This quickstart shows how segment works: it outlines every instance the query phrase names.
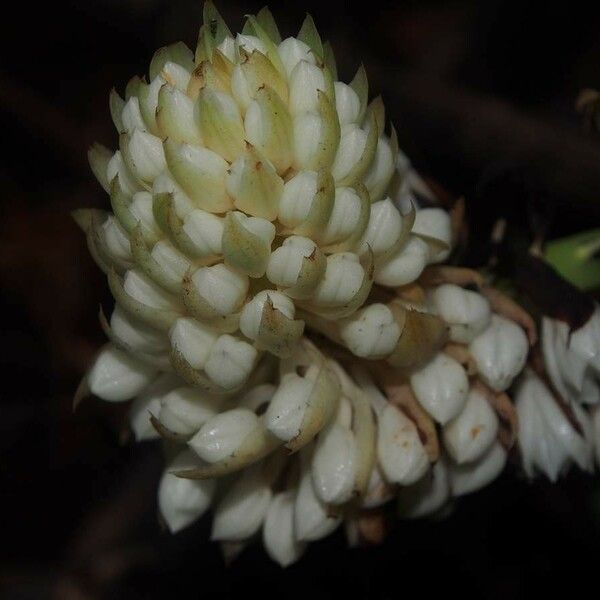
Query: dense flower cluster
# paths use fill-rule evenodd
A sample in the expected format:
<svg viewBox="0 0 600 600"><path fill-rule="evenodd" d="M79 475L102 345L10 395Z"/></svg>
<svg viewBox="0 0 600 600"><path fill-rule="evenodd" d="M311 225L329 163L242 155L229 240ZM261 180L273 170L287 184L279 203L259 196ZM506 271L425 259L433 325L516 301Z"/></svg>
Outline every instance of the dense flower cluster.
<svg viewBox="0 0 600 600"><path fill-rule="evenodd" d="M338 80L333 54L308 16L297 37L282 39L268 9L249 17L242 34L233 36L211 3L207 3L195 55L181 42L158 50L150 64L148 81L135 77L127 85L124 100L113 90L109 106L120 140L115 153L96 144L90 151L91 168L111 199L112 211L80 210L74 216L86 233L90 251L107 276L116 304L110 319L99 317L110 342L102 349L78 390L114 402L132 401L129 421L138 441L162 437L178 446L159 484L159 506L170 531L176 532L213 508L213 539L240 545L260 532L271 558L286 566L298 558L308 542L324 537L343 523L351 540L374 539L383 507L397 506L397 515L411 518L439 511L450 499L481 488L501 473L518 433L526 472L541 468L554 478L571 460L583 468L591 468L593 428L586 412L576 408L583 429L568 421L543 382L530 370L520 379L516 410L507 392L524 368L536 328L518 307L466 270L439 265L451 254L455 233L450 215L440 208L419 206L413 194L414 173L398 146L395 132L385 133L385 110L379 97L368 104L367 78L362 67L349 85ZM585 332L568 347L560 324L544 323L544 352L557 360L551 379L565 397L598 395L598 351Z"/></svg>

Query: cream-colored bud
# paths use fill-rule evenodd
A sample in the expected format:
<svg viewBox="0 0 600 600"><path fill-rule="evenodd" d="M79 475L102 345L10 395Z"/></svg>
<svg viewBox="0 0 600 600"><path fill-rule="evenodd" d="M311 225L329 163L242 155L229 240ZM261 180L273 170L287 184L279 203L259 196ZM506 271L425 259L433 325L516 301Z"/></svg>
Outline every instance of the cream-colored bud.
<svg viewBox="0 0 600 600"><path fill-rule="evenodd" d="M289 91L289 109L292 117L302 113L316 111L318 107L318 90L325 92L326 88L325 80L323 70L317 66L302 59L294 68L290 76Z"/></svg>
<svg viewBox="0 0 600 600"><path fill-rule="evenodd" d="M195 108L195 118L206 146L229 162L233 162L244 150L245 140L244 127L239 109L234 99L226 93L208 88L204 88L200 93Z"/></svg>
<svg viewBox="0 0 600 600"><path fill-rule="evenodd" d="M311 463L312 479L316 495L326 504L341 504L349 500L353 494L354 488L358 450L355 438L351 430L337 422L333 422L319 434Z"/></svg>
<svg viewBox="0 0 600 600"><path fill-rule="evenodd" d="M361 107L359 98L355 91L350 86L337 80L334 84L336 104L336 108L340 124L342 126L357 122L359 117Z"/></svg>
<svg viewBox="0 0 600 600"><path fill-rule="evenodd" d="M270 502L263 529L263 542L265 549L271 558L281 566L286 567L299 559L305 548L305 544L297 540L294 529L294 494L290 490L275 495Z"/></svg>
<svg viewBox="0 0 600 600"><path fill-rule="evenodd" d="M343 305L353 299L361 288L365 274L364 270L357 255L349 252L344 252L331 255L327 257L327 264L324 276L315 291L314 302L321 305Z"/></svg>
<svg viewBox="0 0 600 600"><path fill-rule="evenodd" d="M439 316L450 325L450 337L453 341L466 344L470 342L489 325L491 314L489 303L480 293L465 289L453 284L443 284L436 288L432 295L432 303Z"/></svg>
<svg viewBox="0 0 600 600"><path fill-rule="evenodd" d="M205 211L196 208L187 215L184 222L183 229L193 243L199 255L204 256L219 255L222 251L223 219Z"/></svg>
<svg viewBox="0 0 600 600"><path fill-rule="evenodd" d="M192 282L198 295L217 313L221 315L231 314L240 308L247 294L249 286L249 281L247 276L221 263L213 266L198 269L192 276Z"/></svg>
<svg viewBox="0 0 600 600"><path fill-rule="evenodd" d="M449 465L450 484L453 496L456 497L472 493L486 486L494 480L502 471L506 463L507 456L507 452L499 442L495 441L485 454L476 461L460 465L452 464Z"/></svg>
<svg viewBox="0 0 600 600"><path fill-rule="evenodd" d="M410 378L411 386L418 401L429 414L439 423L443 425L458 415L462 410L466 401L469 390L469 383L467 375L463 367L454 359L443 353L438 353L427 365L412 374Z"/></svg>
<svg viewBox="0 0 600 600"><path fill-rule="evenodd" d="M130 205L129 209L133 217L141 224L144 235L152 239L157 239L161 237L161 233L153 215L153 204L152 195L145 191L135 192Z"/></svg>
<svg viewBox="0 0 600 600"><path fill-rule="evenodd" d="M498 392L508 389L514 379L522 370L526 362L529 346L527 338L523 330L515 323L497 315L492 315L490 325L470 343L469 350L475 361L480 376L489 387Z"/></svg>
<svg viewBox="0 0 600 600"><path fill-rule="evenodd" d="M424 208L417 211L414 224L412 229L412 233L421 237L428 242L430 251L429 258L429 262L437 263L445 261L449 255L452 243L452 234L449 214L444 210L440 208Z"/></svg>
<svg viewBox="0 0 600 600"><path fill-rule="evenodd" d="M171 533L175 533L186 527L198 519L209 507L216 488L216 481L211 479L205 480L196 480L180 478L170 472L174 470L196 467L199 461L190 451L183 451L169 465L163 474L159 485L158 498L159 509Z"/></svg>
<svg viewBox="0 0 600 600"><path fill-rule="evenodd" d="M209 328L203 325L194 319L190 318L181 318L176 321L170 332L170 340L173 347L182 354L185 359L193 368L198 369L202 368L205 364L207 360L211 349L218 339L218 334Z"/></svg>
<svg viewBox="0 0 600 600"><path fill-rule="evenodd" d="M130 296L139 302L151 308L166 310L172 310L177 307L176 298L166 292L138 270L131 270L126 272L123 285L125 292Z"/></svg>
<svg viewBox="0 0 600 600"><path fill-rule="evenodd" d="M143 181L150 182L160 174L166 167L166 163L161 139L147 132L135 129L129 139L123 143L121 150L127 165L136 176Z"/></svg>
<svg viewBox="0 0 600 600"><path fill-rule="evenodd" d="M136 96L132 96L125 104L121 115L121 119L123 127L123 131L131 135L133 134L134 130L146 131L146 126L142 117L140 110L139 100Z"/></svg>
<svg viewBox="0 0 600 600"><path fill-rule="evenodd" d="M164 146L166 159L169 169L177 183L198 208L211 212L220 213L232 208L233 204L226 191L225 184L225 179L229 165L218 153L206 148L185 144L179 144L171 140L166 140Z"/></svg>
<svg viewBox="0 0 600 600"><path fill-rule="evenodd" d="M281 288L290 288L297 285L302 270L306 259L314 255L317 250L316 244L308 238L299 236L290 236L285 239L282 245L271 254L268 264L266 274L268 278L272 283Z"/></svg>
<svg viewBox="0 0 600 600"><path fill-rule="evenodd" d="M162 333L141 322L137 321L126 313L117 305L114 310L111 317L110 324L111 330L118 340L132 350L150 353L160 353L166 351L168 347L168 338Z"/></svg>
<svg viewBox="0 0 600 600"><path fill-rule="evenodd" d="M388 356L395 348L401 333L392 313L386 305L379 303L374 303L354 315L340 326L340 334L347 348L356 356L372 359Z"/></svg>
<svg viewBox="0 0 600 600"><path fill-rule="evenodd" d="M316 60L314 54L308 45L294 37L290 37L279 43L278 51L283 65L288 77L290 77L296 66L302 61L315 65Z"/></svg>
<svg viewBox="0 0 600 600"><path fill-rule="evenodd" d="M106 344L96 358L87 375L87 382L91 393L107 401L119 402L131 399L138 394L153 381L156 375L155 369L147 364L120 350L111 344Z"/></svg>
<svg viewBox="0 0 600 600"><path fill-rule="evenodd" d="M395 170L395 165L394 158L390 144L387 138L383 136L379 138L373 162L367 172L364 182L369 192L372 201L377 201L386 193Z"/></svg>
<svg viewBox="0 0 600 600"><path fill-rule="evenodd" d="M294 303L285 295L279 292L268 290L264 290L255 295L251 301L245 304L240 316L240 329L244 335L250 339L255 340L259 333L264 307L269 299L274 308L290 319L294 319L295 310Z"/></svg>
<svg viewBox="0 0 600 600"><path fill-rule="evenodd" d="M313 171L301 171L285 183L283 191L280 200L278 217L280 222L288 228L294 228L305 220L308 215L317 191L317 173Z"/></svg>
<svg viewBox="0 0 600 600"><path fill-rule="evenodd" d="M361 252L365 252L367 243L376 257L389 249L390 249L399 238L402 227L403 218L400 212L389 198L372 203L370 212L370 216L368 224L359 246Z"/></svg>
<svg viewBox="0 0 600 600"><path fill-rule="evenodd" d="M499 426L498 417L483 394L474 388L469 394L462 411L452 420L443 426L443 438L445 446L451 456L458 464L462 464L474 461L481 457L491 446L496 438Z"/></svg>
<svg viewBox="0 0 600 600"><path fill-rule="evenodd" d="M212 347L207 361L204 368L211 380L226 390L235 389L248 378L256 362L257 352L255 348L247 343L230 335L222 335Z"/></svg>
<svg viewBox="0 0 600 600"><path fill-rule="evenodd" d="M121 151L117 150L107 164L106 177L107 181L111 183L115 177L118 177L121 188L126 195L131 196L137 191L141 189L141 187L136 180L134 176L124 162Z"/></svg>
<svg viewBox="0 0 600 600"><path fill-rule="evenodd" d="M286 442L290 441L299 434L314 386L314 381L307 377L302 377L295 373L288 373L282 376L280 384L272 398L265 414L265 424L269 431L278 438Z"/></svg>
<svg viewBox="0 0 600 600"><path fill-rule="evenodd" d="M342 127L340 142L332 169L332 173L336 181L339 181L349 174L351 170L360 159L364 151L367 141L367 133L355 124L350 124Z"/></svg>
<svg viewBox="0 0 600 600"><path fill-rule="evenodd" d="M342 520L340 516L331 515L327 505L324 504L316 494L314 489L311 472L307 465L303 470L294 504L294 526L296 537L302 541L315 541L323 538L330 534L338 527Z"/></svg>
<svg viewBox="0 0 600 600"><path fill-rule="evenodd" d="M418 430L413 422L398 408L392 404L388 404L378 416L377 456L382 470L387 480L391 483L397 483L403 485L409 485L419 480L426 472L429 467L429 462L427 454L420 439Z"/></svg>
<svg viewBox="0 0 600 600"><path fill-rule="evenodd" d="M374 279L377 284L392 287L397 287L409 284L418 279L427 263L429 250L427 245L422 239L411 235L406 244L397 251L386 261L383 264L376 266Z"/></svg>
<svg viewBox="0 0 600 600"><path fill-rule="evenodd" d="M191 267L191 263L186 256L173 247L171 243L166 240L162 240L155 244L151 252L152 257L163 271L173 280L177 281L181 281L187 272Z"/></svg>
<svg viewBox="0 0 600 600"><path fill-rule="evenodd" d="M266 48L264 44L258 37L250 35L237 34L235 42L238 48L243 48L246 52L251 53L256 50L262 53L262 54L266 54Z"/></svg>
<svg viewBox="0 0 600 600"><path fill-rule="evenodd" d="M275 237L276 231L275 226L268 220L258 217L250 217L239 211L227 213L225 220L222 242L224 260L227 265L251 277L256 278L262 277L266 270L271 250L271 245Z"/></svg>
<svg viewBox="0 0 600 600"><path fill-rule="evenodd" d="M131 261L132 259L129 238L113 215L109 215L102 225L103 237L106 246L111 254L112 255L124 261Z"/></svg>
<svg viewBox="0 0 600 600"><path fill-rule="evenodd" d="M240 541L248 539L257 532L263 523L272 497L272 492L266 481L263 463L250 467L244 471L228 490L214 511L211 539L222 541Z"/></svg>
<svg viewBox="0 0 600 600"><path fill-rule="evenodd" d="M294 163L297 169L306 169L312 167L313 159L318 150L324 127L321 116L316 112L306 112L295 116L293 119L293 133Z"/></svg>
<svg viewBox="0 0 600 600"><path fill-rule="evenodd" d="M250 410L243 408L235 408L213 416L208 420L190 440L188 444L200 458L210 463L215 463L232 455L241 445L244 440L258 425L258 417Z"/></svg>
<svg viewBox="0 0 600 600"><path fill-rule="evenodd" d="M361 197L351 188L340 187L335 189L335 199L332 212L325 228L322 238L323 244L331 244L345 239L351 235L359 224L361 213Z"/></svg>
<svg viewBox="0 0 600 600"><path fill-rule="evenodd" d="M398 508L399 512L402 517L411 519L424 517L435 513L442 508L449 498L450 492L448 469L444 460L438 460L432 467L431 471L417 482L411 486L403 487L398 490Z"/></svg>
<svg viewBox="0 0 600 600"><path fill-rule="evenodd" d="M160 410L158 417L161 423L169 430L177 434L190 435L199 430L201 426L218 413L220 403L219 399L195 388L179 387L166 394L160 401Z"/></svg>

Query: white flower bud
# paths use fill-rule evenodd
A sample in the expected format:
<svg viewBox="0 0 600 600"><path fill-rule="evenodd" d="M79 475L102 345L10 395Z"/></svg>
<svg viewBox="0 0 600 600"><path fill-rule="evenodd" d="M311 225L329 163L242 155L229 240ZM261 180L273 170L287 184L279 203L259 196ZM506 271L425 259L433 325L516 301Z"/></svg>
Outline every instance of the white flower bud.
<svg viewBox="0 0 600 600"><path fill-rule="evenodd" d="M515 323L497 315L492 315L490 325L472 341L469 347L470 352L474 359L480 376L487 385L497 392L505 391L511 385L513 380L522 370L526 360L529 346L527 338L523 330Z"/></svg>
<svg viewBox="0 0 600 600"><path fill-rule="evenodd" d="M140 189L140 185L137 182L134 176L124 162L121 152L117 150L107 164L106 178L109 184L118 176L121 188L126 195L131 196Z"/></svg>
<svg viewBox="0 0 600 600"><path fill-rule="evenodd" d="M132 96L126 103L121 114L121 118L124 131L131 135L133 134L134 130L138 129L141 131L146 131L146 126L143 120L140 110L139 101L136 96Z"/></svg>
<svg viewBox="0 0 600 600"><path fill-rule="evenodd" d="M318 97L317 90L325 92L325 81L322 69L315 65L302 59L295 67L290 75L289 88L289 109L292 116L307 112L313 112L317 110L318 106Z"/></svg>
<svg viewBox="0 0 600 600"><path fill-rule="evenodd" d="M242 48L249 54L256 50L266 55L266 48L264 44L258 37L250 35L237 34L235 42L238 48Z"/></svg>
<svg viewBox="0 0 600 600"><path fill-rule="evenodd" d="M158 416L160 409L161 398L176 386L176 378L171 374L164 374L159 377L134 399L129 410L129 421L131 429L137 442L160 438L159 434L153 426L150 420L150 415Z"/></svg>
<svg viewBox="0 0 600 600"><path fill-rule="evenodd" d="M222 541L240 541L248 539L257 532L263 523L272 497L272 492L266 481L263 464L257 464L246 469L227 491L214 511L211 539Z"/></svg>
<svg viewBox="0 0 600 600"><path fill-rule="evenodd" d="M342 520L340 516L330 516L330 511L327 506L318 497L315 492L311 472L309 468L304 468L300 481L294 504L294 526L297 539L301 541L315 541L323 538L329 535L338 527Z"/></svg>
<svg viewBox="0 0 600 600"><path fill-rule="evenodd" d="M123 285L125 292L140 303L153 308L165 310L171 310L177 306L175 298L166 292L152 281L144 274L136 270L131 270L126 272Z"/></svg>
<svg viewBox="0 0 600 600"><path fill-rule="evenodd" d="M357 457L357 445L352 431L336 422L333 422L319 434L312 460L312 478L315 491L318 497L326 504L342 504L350 499L354 491Z"/></svg>
<svg viewBox="0 0 600 600"><path fill-rule="evenodd" d="M198 431L203 424L218 413L220 403L220 399L194 388L184 387L178 387L167 394L160 400L160 411L158 415L159 420L166 428L175 433L185 435L190 435Z"/></svg>
<svg viewBox="0 0 600 600"><path fill-rule="evenodd" d="M453 341L465 344L469 343L486 328L490 321L491 315L489 303L482 295L476 292L464 289L454 284L443 284L436 288L432 295L432 302L439 316L450 325L450 337Z"/></svg>
<svg viewBox="0 0 600 600"><path fill-rule="evenodd" d="M327 258L327 264L325 273L314 294L314 302L317 304L338 305L342 305L354 298L361 287L365 274L364 270L357 255L349 252L343 252L330 255Z"/></svg>
<svg viewBox="0 0 600 600"><path fill-rule="evenodd" d="M210 267L204 267L197 270L192 277L192 281L197 292L207 303L213 309L219 314L224 315L230 314L239 309L248 293L249 281L247 276L223 264L219 263Z"/></svg>
<svg viewBox="0 0 600 600"><path fill-rule="evenodd" d="M427 263L428 254L429 250L427 244L419 238L411 235L406 244L381 265L376 267L374 280L378 284L391 287L397 287L409 284L418 279Z"/></svg>
<svg viewBox="0 0 600 600"><path fill-rule="evenodd" d="M483 455L491 446L496 438L499 426L498 417L483 394L476 390L471 390L461 413L443 427L443 438L445 446L452 458L459 464L475 461Z"/></svg>
<svg viewBox="0 0 600 600"><path fill-rule="evenodd" d="M132 350L150 353L161 353L167 350L169 346L168 339L163 333L152 328L144 323L137 321L125 312L117 305L114 310L111 317L110 324L111 329L116 338Z"/></svg>
<svg viewBox="0 0 600 600"><path fill-rule="evenodd" d="M186 217L184 222L183 229L193 243L199 254L204 256L208 256L221 254L222 250L223 220L215 215L199 209L194 209Z"/></svg>
<svg viewBox="0 0 600 600"><path fill-rule="evenodd" d="M200 369L205 365L211 349L216 343L218 336L213 330L203 325L192 318L178 318L170 332L170 340L173 347L182 354L186 361L195 369Z"/></svg>
<svg viewBox="0 0 600 600"><path fill-rule="evenodd" d="M282 293L270 290L263 290L256 295L252 300L245 305L241 313L240 320L240 329L245 336L253 340L257 338L260 326L264 308L268 298L271 302L274 308L290 319L294 319L295 310L294 303L286 296Z"/></svg>
<svg viewBox="0 0 600 600"><path fill-rule="evenodd" d="M567 401L591 404L600 403L600 344L600 310L597 306L595 311L583 327L572 331L568 324L561 321L544 317L542 321L542 344L545 364L552 382L560 393Z"/></svg>
<svg viewBox="0 0 600 600"><path fill-rule="evenodd" d="M463 367L454 359L443 353L438 353L428 364L411 375L410 382L416 398L426 411L438 422L443 425L458 415L464 407L469 389L468 377Z"/></svg>
<svg viewBox="0 0 600 600"><path fill-rule="evenodd" d="M212 347L207 361L203 368L212 381L227 390L233 389L242 384L249 376L255 364L258 352L249 344L230 335L222 335Z"/></svg>
<svg viewBox="0 0 600 600"><path fill-rule="evenodd" d="M391 483L398 483L402 485L409 485L419 480L425 474L429 467L429 462L427 454L420 439L418 430L415 425L402 411L392 404L388 404L378 416L377 456L382 470L387 480Z"/></svg>
<svg viewBox="0 0 600 600"><path fill-rule="evenodd" d="M430 250L429 258L429 262L437 263L445 261L449 255L452 242L452 234L449 214L444 210L440 208L424 208L417 211L412 231L414 235L422 236L428 242Z"/></svg>
<svg viewBox="0 0 600 600"><path fill-rule="evenodd" d="M229 457L240 447L244 440L258 425L259 421L255 413L245 408L235 408L216 415L209 419L190 440L188 444L202 459L210 463L215 463Z"/></svg>
<svg viewBox="0 0 600 600"><path fill-rule="evenodd" d="M323 235L323 244L329 244L346 239L347 237L351 235L358 225L361 212L361 200L358 194L352 188L340 187L335 189L335 197L333 209Z"/></svg>
<svg viewBox="0 0 600 600"><path fill-rule="evenodd" d="M301 171L285 183L282 195L280 200L278 217L280 222L287 227L294 228L305 220L308 215L317 190L317 173L313 171Z"/></svg>
<svg viewBox="0 0 600 600"><path fill-rule="evenodd" d="M374 303L363 309L344 322L340 328L340 334L346 346L354 355L365 358L376 358L388 356L395 348L401 333L392 313L386 305L379 303Z"/></svg>
<svg viewBox="0 0 600 600"><path fill-rule="evenodd" d="M412 519L424 517L433 514L442 508L447 501L450 495L448 468L443 460L438 460L432 467L431 471L417 482L411 486L403 487L398 490L398 504L399 512L402 517Z"/></svg>
<svg viewBox="0 0 600 600"><path fill-rule="evenodd" d="M277 494L273 497L269 505L263 529L263 542L265 549L271 558L284 568L299 559L305 549L305 545L297 540L294 530L294 492L288 491Z"/></svg>
<svg viewBox="0 0 600 600"><path fill-rule="evenodd" d="M364 151L367 140L367 133L355 124L350 124L343 127L341 133L341 138L332 169L332 175L336 181L343 179L351 170L361 157Z"/></svg>
<svg viewBox="0 0 600 600"><path fill-rule="evenodd" d="M169 465L163 474L159 485L158 498L159 509L171 533L175 533L186 527L201 517L210 505L216 486L216 480L196 480L181 478L174 475L169 471L195 467L198 463L197 458L189 451L184 451L176 457L174 461Z"/></svg>
<svg viewBox="0 0 600 600"><path fill-rule="evenodd" d="M116 257L124 261L132 261L131 251L129 238L113 215L109 215L102 225L103 237L105 243L111 255Z"/></svg>
<svg viewBox="0 0 600 600"><path fill-rule="evenodd" d="M372 201L379 200L387 190L395 169L394 158L388 139L383 136L379 138L374 159L365 177L364 182L371 196Z"/></svg>
<svg viewBox="0 0 600 600"><path fill-rule="evenodd" d="M540 378L531 371L527 369L516 393L516 408L519 419L519 430L518 441L525 473L532 478L537 470L545 474L554 482L559 476L567 471L571 463L575 462L582 469L591 470L593 465L591 442L577 432ZM578 405L572 405L573 410Z"/></svg>
<svg viewBox="0 0 600 600"><path fill-rule="evenodd" d="M152 204L153 204L152 195L145 191L143 191L134 193L129 209L134 218L135 218L140 222L143 232L156 239L162 237L162 234L154 218Z"/></svg>
<svg viewBox="0 0 600 600"><path fill-rule="evenodd" d="M295 116L293 119L293 140L294 156L295 160L294 164L298 170L308 168L312 164L312 160L319 148L319 143L321 139L324 125L321 116L315 112L306 112Z"/></svg>
<svg viewBox="0 0 600 600"><path fill-rule="evenodd" d="M314 387L314 382L309 376L302 377L294 373L286 373L281 379L280 384L272 398L265 414L265 423L268 430L278 438L286 442L290 441L299 434L309 400Z"/></svg>
<svg viewBox="0 0 600 600"><path fill-rule="evenodd" d="M476 461L460 465L452 464L449 465L450 484L453 496L457 497L475 492L491 483L502 471L506 463L507 455L506 451L500 443L496 440L483 456Z"/></svg>
<svg viewBox="0 0 600 600"><path fill-rule="evenodd" d="M126 145L127 159L127 163L137 177L144 181L150 182L160 174L166 167L166 163L161 139L147 132L135 129L132 134Z"/></svg>
<svg viewBox="0 0 600 600"><path fill-rule="evenodd" d="M155 244L151 252L152 257L165 273L174 280L181 281L191 267L191 263L186 256L173 247L171 243L166 240L161 240Z"/></svg>
<svg viewBox="0 0 600 600"><path fill-rule="evenodd" d="M99 353L87 375L87 381L91 393L107 401L119 402L131 399L149 385L156 375L155 369L140 361L110 344L106 344Z"/></svg>
<svg viewBox="0 0 600 600"><path fill-rule="evenodd" d="M352 123L357 123L360 112L360 101L357 94L350 86L337 80L334 84L336 104L336 108L340 124L342 126Z"/></svg>
<svg viewBox="0 0 600 600"><path fill-rule="evenodd" d="M315 251L317 247L315 243L308 238L297 236L290 236L285 239L282 245L271 254L269 260L266 273L268 279L277 286L283 288L289 288L295 286L298 282L298 278L303 265L304 259L312 255Z"/></svg>
<svg viewBox="0 0 600 600"><path fill-rule="evenodd" d="M288 77L290 77L294 69L301 61L305 61L311 64L315 64L316 60L314 54L308 45L294 37L290 37L280 42L278 49L279 55Z"/></svg>
<svg viewBox="0 0 600 600"><path fill-rule="evenodd" d="M225 55L229 60L233 62L235 61L236 45L236 40L228 34L216 48Z"/></svg>
<svg viewBox="0 0 600 600"><path fill-rule="evenodd" d="M398 239L401 231L403 219L400 212L389 198L372 203L370 212L370 216L368 224L359 246L362 252L366 251L366 245L369 245L374 255L378 256L393 246Z"/></svg>

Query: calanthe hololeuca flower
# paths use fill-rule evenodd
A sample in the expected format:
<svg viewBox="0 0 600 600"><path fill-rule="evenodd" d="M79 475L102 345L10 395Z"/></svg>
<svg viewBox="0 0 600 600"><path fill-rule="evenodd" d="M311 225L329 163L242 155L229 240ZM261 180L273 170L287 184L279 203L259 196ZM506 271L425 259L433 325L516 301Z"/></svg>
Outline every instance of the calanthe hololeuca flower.
<svg viewBox="0 0 600 600"><path fill-rule="evenodd" d="M526 472L538 469L554 477L571 461L588 469L592 435L569 429L529 374L521 382L516 411L508 394L526 364L530 342L522 329L523 321L489 297L491 288L479 273L440 264L451 256L457 233L456 215L437 205L419 206L416 195L436 199L402 153L393 127L387 128L382 98L370 100L366 72L361 66L349 84L339 79L333 52L307 16L297 36L283 39L268 9L248 17L241 34L233 35L211 2L207 2L195 51L179 41L156 51L145 77L132 77L122 95L113 89L108 106L119 138L113 150L95 144L88 153L92 171L110 198L111 210L78 210L73 216L86 234L89 250L107 278L116 305L110 317L99 316L109 341L99 352L76 394L77 403L88 393L110 402L130 402L130 424L138 440L164 439L177 449L159 484L159 510L171 532L181 530L210 510L213 540L240 545L260 536L269 555L284 567L300 558L307 545L342 526L367 540L378 536L377 511L396 501L400 517L411 518L439 512L452 498L480 489L501 472L518 430ZM598 321L573 334L568 347L563 329L546 325L546 354L578 366L572 371L549 369L556 388L592 399L589 381L598 382Z"/></svg>

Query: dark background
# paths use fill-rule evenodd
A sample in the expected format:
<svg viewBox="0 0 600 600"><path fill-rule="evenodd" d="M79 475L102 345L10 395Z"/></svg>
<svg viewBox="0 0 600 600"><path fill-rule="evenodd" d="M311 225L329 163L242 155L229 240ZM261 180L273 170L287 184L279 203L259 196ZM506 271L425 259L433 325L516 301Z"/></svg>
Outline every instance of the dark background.
<svg viewBox="0 0 600 600"><path fill-rule="evenodd" d="M380 548L347 550L341 533L311 547L302 561L285 572L270 562L259 545L252 547L227 569L216 546L208 543L209 519L174 537L161 532L156 519L155 488L161 468L160 450L152 444L127 444L123 432L123 410L91 399L74 415L70 409L72 392L102 338L96 319L98 303L111 306L104 279L88 256L84 240L68 213L78 206L107 206L107 199L87 167L86 149L94 140L114 147L116 140L108 110L108 92L114 84L120 92L131 75L143 73L156 47L181 39L194 48L201 12L200 0L98 0L91 2L18 3L4 9L0 29L0 124L2 156L0 163L0 369L0 597L12 599L164 598L247 595L324 598L340 597L393 598L409 595L456 594L461 597L511 598L547 592L581 593L586 583L595 588L599 544L600 502L595 479L575 473L554 486L542 481L527 483L513 467L490 488L458 503L451 517L439 522L402 522ZM585 129L573 103L582 87L600 87L600 17L590 3L541 3L513 0L482 2L366 2L357 7L338 0L270 4L284 34L296 33L307 9L313 14L324 38L332 40L342 78L349 81L361 60L365 62L374 93L383 93L388 113L396 125L402 146L420 170L454 194L467 196L473 242L486 240L489 224L501 214L526 225L530 202L540 204L551 218L550 237L597 225L600 212L600 141ZM235 31L244 13L257 11L263 3L222 0L218 5Z"/></svg>

